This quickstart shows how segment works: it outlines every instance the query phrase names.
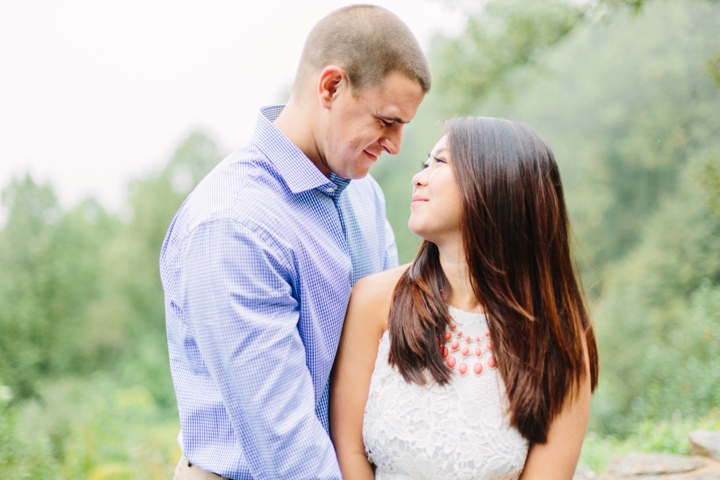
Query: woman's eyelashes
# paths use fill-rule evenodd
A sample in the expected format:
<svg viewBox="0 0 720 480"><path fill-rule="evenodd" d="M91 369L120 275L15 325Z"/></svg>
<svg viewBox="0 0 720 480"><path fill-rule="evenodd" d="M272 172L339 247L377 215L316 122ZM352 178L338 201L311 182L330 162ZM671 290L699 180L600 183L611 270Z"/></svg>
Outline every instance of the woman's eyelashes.
<svg viewBox="0 0 720 480"><path fill-rule="evenodd" d="M428 156L428 160L424 162L421 162L421 170L430 167L431 162L434 161L437 163L446 163L448 162L444 159L440 157L434 157L429 154Z"/></svg>

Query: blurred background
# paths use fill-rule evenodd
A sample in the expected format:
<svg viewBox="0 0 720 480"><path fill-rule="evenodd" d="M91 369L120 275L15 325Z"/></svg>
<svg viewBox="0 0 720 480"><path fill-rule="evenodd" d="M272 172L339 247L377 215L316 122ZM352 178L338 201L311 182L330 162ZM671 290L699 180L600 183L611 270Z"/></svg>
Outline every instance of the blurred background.
<svg viewBox="0 0 720 480"><path fill-rule="evenodd" d="M179 427L167 359L162 292L157 267L160 245L174 213L189 191L219 160L249 140L259 106L286 101L304 39L314 22L346 1L274 2L248 6L243 2L127 2L115 4L79 1L0 2L0 478L169 479L180 454L175 438ZM527 122L550 144L560 165L575 238L575 255L594 315L602 369L580 465L589 471L603 471L609 457L632 450L688 453L686 434L696 428L720 430L720 3L716 0L488 0L379 0L406 21L426 49L434 74L434 86L406 131L401 155L383 156L371 171L384 190L402 261L411 261L419 242L408 230L410 179L442 133L443 120L454 115L500 116Z"/></svg>

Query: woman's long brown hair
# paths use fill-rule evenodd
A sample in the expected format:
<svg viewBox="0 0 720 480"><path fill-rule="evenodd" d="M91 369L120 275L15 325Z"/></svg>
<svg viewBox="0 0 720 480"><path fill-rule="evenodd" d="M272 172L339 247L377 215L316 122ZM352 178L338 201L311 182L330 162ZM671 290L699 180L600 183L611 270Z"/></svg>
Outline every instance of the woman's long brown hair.
<svg viewBox="0 0 720 480"><path fill-rule="evenodd" d="M546 443L549 424L561 410L566 401L572 401L577 394L580 380L588 374L592 391L597 386L598 356L592 325L571 259L568 222L559 170L551 151L532 129L521 123L492 118L470 117L448 120L446 126L452 166L462 201L462 236L471 284L476 297L485 310L494 352L509 400L510 423L531 443ZM424 384L428 374L439 384L446 384L453 374L442 358L439 346L449 322L444 296L450 294L448 281L440 265L438 247L425 240L412 264L397 283L389 319L391 342L389 362L397 366L406 381ZM589 356L589 373L586 368L583 343Z"/></svg>

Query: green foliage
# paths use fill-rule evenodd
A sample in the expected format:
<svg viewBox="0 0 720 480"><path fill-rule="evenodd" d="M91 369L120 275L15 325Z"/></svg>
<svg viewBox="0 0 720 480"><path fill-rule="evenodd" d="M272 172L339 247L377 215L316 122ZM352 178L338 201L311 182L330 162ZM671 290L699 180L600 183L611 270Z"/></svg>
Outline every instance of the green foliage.
<svg viewBox="0 0 720 480"><path fill-rule="evenodd" d="M85 201L66 214L62 213L50 186L36 184L28 175L24 179L13 181L3 193L3 204L8 212L7 222L0 233L0 303L0 352L0 374L21 398L32 394L35 379L43 375L89 371L103 363L103 356L94 356L92 350L96 346L88 342L86 324L89 318L88 306L99 296L98 284L103 272L97 268L101 247L118 230L118 222L106 214L94 200Z"/></svg>
<svg viewBox="0 0 720 480"><path fill-rule="evenodd" d="M461 36L457 38L435 37L431 51L435 87L444 98L444 112L452 114L468 114L491 89L504 89L507 74L518 67L532 63L539 53L561 40L583 17L583 10L579 4L574 4L561 0L544 0L529 2L525 0L490 0L480 14L470 17Z"/></svg>
<svg viewBox="0 0 720 480"><path fill-rule="evenodd" d="M634 340L629 348L627 338L607 330L617 324L606 324L599 328L598 335L604 353L601 386L594 401L594 417L590 427L601 433L623 433L632 430L634 424L645 419L666 419L678 414L690 418L704 415L720 405L720 287L706 280L692 293L689 304L683 304L681 296L672 299L677 305L654 309L648 306L640 295L642 289L625 284L629 291L624 294L617 294L607 305L607 317L622 319L625 323L623 333Z"/></svg>
<svg viewBox="0 0 720 480"><path fill-rule="evenodd" d="M619 7L626 7L630 9L634 13L638 13L645 4L649 2L646 0L602 0L600 3L605 6L616 8Z"/></svg>
<svg viewBox="0 0 720 480"><path fill-rule="evenodd" d="M720 215L720 156L716 155L708 159L704 167L702 182L708 193L709 199L708 199L711 210L715 215Z"/></svg>
<svg viewBox="0 0 720 480"><path fill-rule="evenodd" d="M3 478L36 478L51 479L56 478L57 464L51 453L49 443L40 438L32 436L26 437L18 426L19 411L8 404L8 399L2 398L0 402L0 473Z"/></svg>
<svg viewBox="0 0 720 480"><path fill-rule="evenodd" d="M40 383L37 398L18 406L15 414L17 430L45 446L45 452L51 454L48 463L55 466L54 473L41 478L78 478L116 480L170 478L180 453L176 438L179 427L177 419L168 417L158 406L149 391L139 386L123 387L107 375L96 374L86 379L67 378L57 381ZM5 471L0 467L4 479Z"/></svg>
<svg viewBox="0 0 720 480"><path fill-rule="evenodd" d="M554 74L538 80L534 86L516 97L513 109L491 107L505 114L523 119L535 126L554 149L564 174L569 206L575 230L596 265L601 268L622 258L639 240L645 219L649 219L664 197L675 195L678 180L688 160L700 158L715 148L720 137L720 91L703 72L703 60L708 53L720 49L720 38L715 35L719 9L708 5L674 2L648 4L640 17L619 13L612 21L586 26L545 61Z"/></svg>
<svg viewBox="0 0 720 480"><path fill-rule="evenodd" d="M714 78L716 82L720 85L720 53L717 53L709 58L706 63L706 69L709 74Z"/></svg>

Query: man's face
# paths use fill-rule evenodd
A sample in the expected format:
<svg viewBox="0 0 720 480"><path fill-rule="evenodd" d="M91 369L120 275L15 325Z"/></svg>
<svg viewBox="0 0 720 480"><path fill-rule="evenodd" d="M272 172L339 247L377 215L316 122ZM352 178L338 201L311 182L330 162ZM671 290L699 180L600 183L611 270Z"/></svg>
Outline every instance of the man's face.
<svg viewBox="0 0 720 480"><path fill-rule="evenodd" d="M396 155L400 150L404 125L414 117L424 96L421 86L416 82L397 72L391 72L380 86L365 88L354 95L349 87L339 90L330 110L327 127L325 131L323 154L324 162L330 171L343 178L359 179L365 176L371 166L383 152Z"/></svg>

